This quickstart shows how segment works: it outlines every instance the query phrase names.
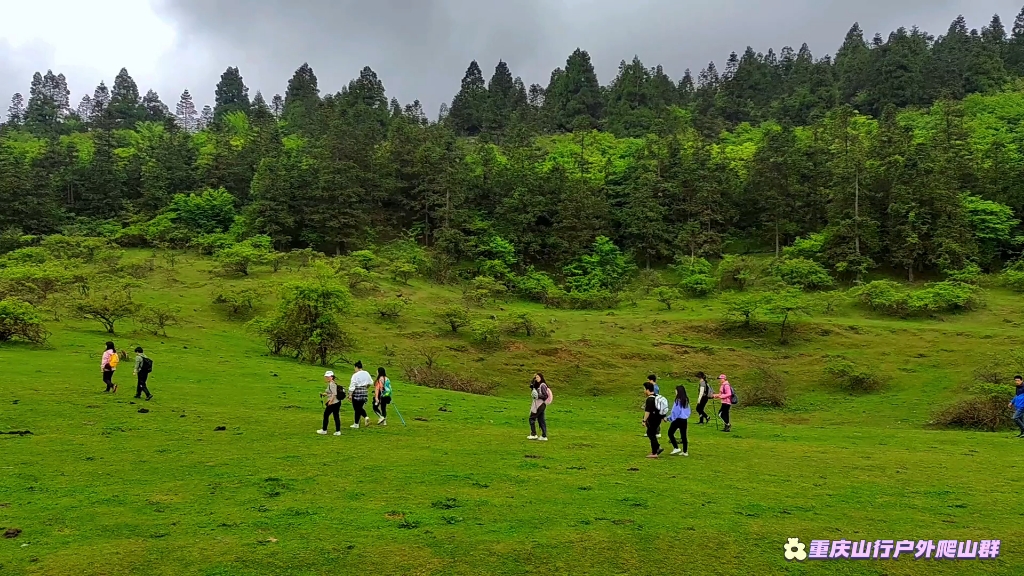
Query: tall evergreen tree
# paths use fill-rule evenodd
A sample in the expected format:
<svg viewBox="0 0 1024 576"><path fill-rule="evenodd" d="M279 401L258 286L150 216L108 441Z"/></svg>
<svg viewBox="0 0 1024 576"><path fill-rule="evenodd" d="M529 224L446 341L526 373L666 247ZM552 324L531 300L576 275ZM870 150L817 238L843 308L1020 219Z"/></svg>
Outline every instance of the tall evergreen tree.
<svg viewBox="0 0 1024 576"><path fill-rule="evenodd" d="M603 95L589 53L578 48L568 57L564 73L552 77L553 83L546 92L546 101L550 104L553 111L556 128L563 131L573 131L582 126L595 128L601 124L603 110Z"/></svg>
<svg viewBox="0 0 1024 576"><path fill-rule="evenodd" d="M92 99L92 110L91 119L95 122L99 122L107 117L107 111L111 98L110 92L102 80L94 91Z"/></svg>
<svg viewBox="0 0 1024 576"><path fill-rule="evenodd" d="M270 108L275 118L280 119L282 116L284 109L284 100L280 94L275 94L272 98L270 105Z"/></svg>
<svg viewBox="0 0 1024 576"><path fill-rule="evenodd" d="M317 78L309 64L304 62L289 81L285 97L282 118L291 130L300 132L307 131L313 128L320 100Z"/></svg>
<svg viewBox="0 0 1024 576"><path fill-rule="evenodd" d="M17 127L24 123L25 119L25 108L24 99L21 93L15 93L12 97L10 106L8 107L7 114L7 125Z"/></svg>
<svg viewBox="0 0 1024 576"><path fill-rule="evenodd" d="M182 94L176 107L175 116L179 127L187 132L195 132L198 128L198 113L191 95L188 89L185 89Z"/></svg>
<svg viewBox="0 0 1024 576"><path fill-rule="evenodd" d="M480 133L484 128L488 110L488 94L484 78L478 63L474 60L469 65L462 81L460 90L453 99L449 113L448 120L456 131L463 135L474 136Z"/></svg>
<svg viewBox="0 0 1024 576"><path fill-rule="evenodd" d="M45 76L38 72L34 74L30 89L30 94L25 114L25 124L31 129L39 133L52 134L56 132L60 116L59 105L56 99L57 93L57 78L49 69Z"/></svg>
<svg viewBox="0 0 1024 576"><path fill-rule="evenodd" d="M153 90L149 90L142 99L142 105L146 113L145 120L152 122L166 122L170 117L170 112L168 107L161 100L158 94Z"/></svg>
<svg viewBox="0 0 1024 576"><path fill-rule="evenodd" d="M860 101L860 94L869 87L871 80L870 74L871 56L870 50L858 22L854 24L848 32L842 45L836 53L835 62L839 95L843 103L857 105Z"/></svg>
<svg viewBox="0 0 1024 576"><path fill-rule="evenodd" d="M237 67L228 67L222 75L216 88L214 114L215 120L219 122L227 113L236 112L250 113L251 105L247 88Z"/></svg>
<svg viewBox="0 0 1024 576"><path fill-rule="evenodd" d="M516 110L519 91L507 64L503 61L499 61L487 87L487 107L483 125L488 132L502 133L507 127L512 115ZM521 79L518 86L522 86Z"/></svg>
<svg viewBox="0 0 1024 576"><path fill-rule="evenodd" d="M1015 19L1007 45L1005 49L1005 60L1007 69L1012 73L1018 76L1024 76L1024 8L1022 8Z"/></svg>
<svg viewBox="0 0 1024 576"><path fill-rule="evenodd" d="M92 98L87 94L82 97L76 111L76 113L80 121L84 123L88 123L92 120L93 106Z"/></svg>
<svg viewBox="0 0 1024 576"><path fill-rule="evenodd" d="M215 120L213 109L210 105L205 105L200 112L197 124L197 128L201 131L210 127L214 124Z"/></svg>
<svg viewBox="0 0 1024 576"><path fill-rule="evenodd" d="M110 102L107 108L107 116L114 126L120 128L130 128L137 122L145 118L146 112L142 106L138 87L126 69L122 68L116 77L110 95Z"/></svg>

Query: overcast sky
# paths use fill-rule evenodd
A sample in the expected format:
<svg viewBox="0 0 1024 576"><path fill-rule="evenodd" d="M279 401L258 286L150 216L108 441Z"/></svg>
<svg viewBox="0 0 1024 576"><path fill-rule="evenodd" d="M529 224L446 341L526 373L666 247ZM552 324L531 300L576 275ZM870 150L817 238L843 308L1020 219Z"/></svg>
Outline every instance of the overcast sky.
<svg viewBox="0 0 1024 576"><path fill-rule="evenodd" d="M998 12L1009 30L1023 0L717 0L316 0L91 0L50 0L46 2L4 0L0 27L0 115L13 92L27 93L32 72L50 69L67 75L74 105L103 79L109 86L120 67L127 67L143 92L153 87L172 109L184 87L189 89L200 104L212 103L215 85L226 66L238 66L252 94L261 89L267 97L284 91L287 80L298 66L308 61L318 75L322 92L335 92L367 64L382 78L389 94L405 104L418 97L430 115L453 96L471 58L478 60L488 79L499 58L527 83L546 85L551 69L563 65L568 54L578 46L590 52L603 85L613 78L620 60L638 55L649 67L660 63L677 80L689 66L695 73L711 59L721 66L731 50L741 52L749 44L759 51L807 42L816 57L834 53L852 22L859 21L867 36L915 24L933 34L943 34L957 14L964 14L970 27L981 28Z"/></svg>

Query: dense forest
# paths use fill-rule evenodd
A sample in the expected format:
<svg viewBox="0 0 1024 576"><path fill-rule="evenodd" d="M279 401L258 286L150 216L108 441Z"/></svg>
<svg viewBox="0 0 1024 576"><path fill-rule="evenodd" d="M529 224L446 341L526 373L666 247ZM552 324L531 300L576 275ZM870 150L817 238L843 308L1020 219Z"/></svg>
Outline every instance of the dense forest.
<svg viewBox="0 0 1024 576"><path fill-rule="evenodd" d="M387 97L382 80L368 67L337 93L322 93L313 69L303 64L289 80L285 96L250 95L238 68L227 68L216 87L215 106L198 110L189 91L183 91L173 113L153 90L143 95L126 70L72 108L65 76L51 72L34 75L27 98L15 94L0 133L0 230L8 237L57 233L106 236L125 246L181 246L214 238L267 235L278 249L309 248L343 254L389 239L411 238L454 261L501 256L508 263L557 271L586 253L604 236L644 266L668 262L679 255L717 257L726 252L792 250L849 279L879 268L913 278L916 272L952 274L970 267L994 270L1017 255L1017 219L1024 207L1024 9L1008 34L997 15L979 33L958 16L941 37L910 27L868 40L855 23L834 56L814 57L807 46L730 55L720 70L714 63L677 81L635 58L621 63L616 78L602 86L587 51L575 50L545 85L527 85L500 61L488 82L478 62L471 62L457 92L435 119L428 118L418 101L404 105Z"/></svg>

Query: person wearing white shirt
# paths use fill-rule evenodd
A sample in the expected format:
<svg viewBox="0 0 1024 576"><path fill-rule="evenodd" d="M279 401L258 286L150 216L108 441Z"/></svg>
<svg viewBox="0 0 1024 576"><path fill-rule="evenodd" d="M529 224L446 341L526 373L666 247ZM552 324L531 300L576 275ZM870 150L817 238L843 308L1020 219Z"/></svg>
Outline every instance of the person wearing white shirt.
<svg viewBox="0 0 1024 576"><path fill-rule="evenodd" d="M373 385L373 380L369 373L364 370L361 361L357 361L354 366L354 373L350 382L349 393L352 403L354 411L354 423L351 428L358 429L360 426L360 418L364 419L364 426L369 425L369 419L364 407L368 399L368 388Z"/></svg>

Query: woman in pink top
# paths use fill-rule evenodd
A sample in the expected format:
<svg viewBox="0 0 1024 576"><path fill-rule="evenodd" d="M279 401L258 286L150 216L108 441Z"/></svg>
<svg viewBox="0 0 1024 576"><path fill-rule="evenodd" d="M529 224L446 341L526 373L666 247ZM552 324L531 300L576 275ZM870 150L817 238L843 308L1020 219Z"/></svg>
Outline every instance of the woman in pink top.
<svg viewBox="0 0 1024 576"><path fill-rule="evenodd" d="M724 424L723 432L731 432L730 414L733 392L725 374L719 375L720 389L718 394L712 396L721 401L721 407L719 413Z"/></svg>
<svg viewBox="0 0 1024 576"><path fill-rule="evenodd" d="M105 392L116 392L117 386L111 381L116 367L117 361L113 359L117 354L115 346L113 342L109 341L106 344L106 348L101 360L101 369L103 376L103 380L106 386Z"/></svg>

